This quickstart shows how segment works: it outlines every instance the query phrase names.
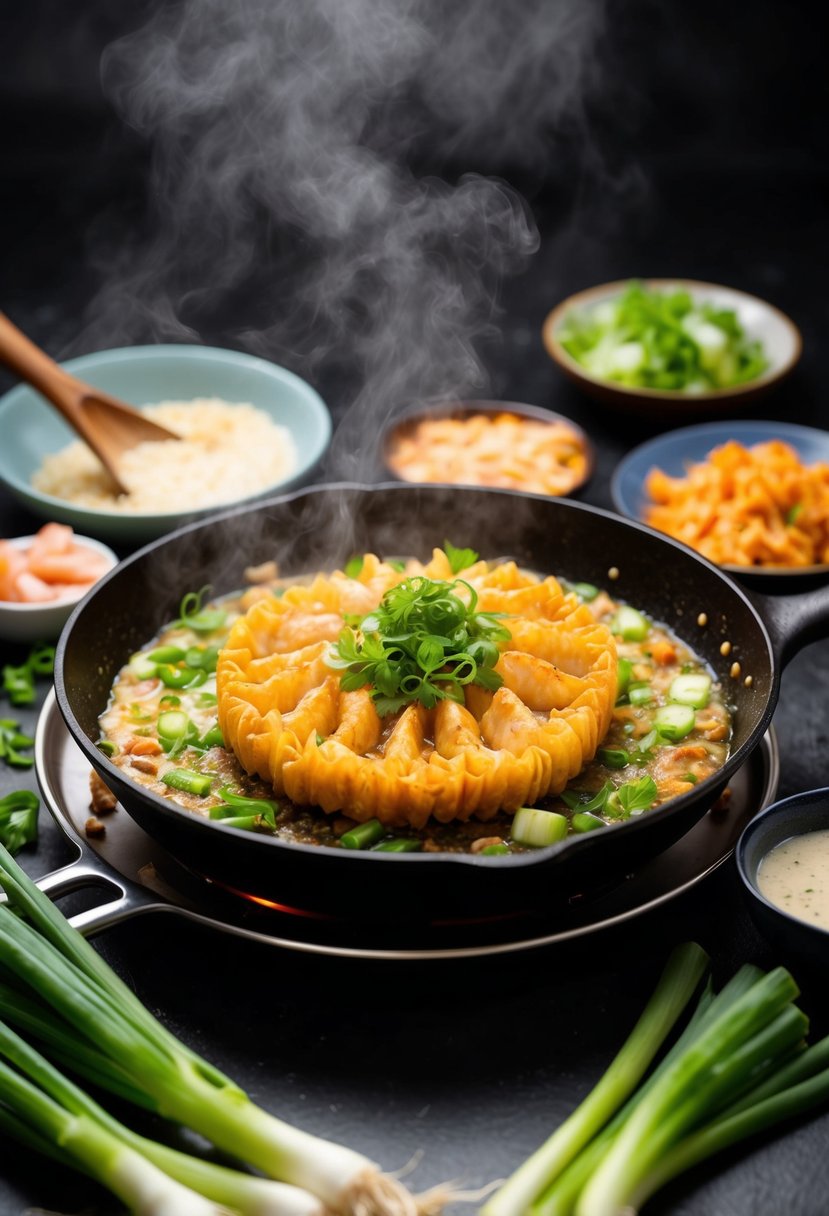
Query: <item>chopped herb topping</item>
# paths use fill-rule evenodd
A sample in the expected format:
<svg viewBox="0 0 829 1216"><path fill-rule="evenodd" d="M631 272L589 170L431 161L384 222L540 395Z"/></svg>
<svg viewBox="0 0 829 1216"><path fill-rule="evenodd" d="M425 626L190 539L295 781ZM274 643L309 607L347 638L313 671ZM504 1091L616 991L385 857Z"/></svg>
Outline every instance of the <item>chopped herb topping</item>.
<svg viewBox="0 0 829 1216"><path fill-rule="evenodd" d="M470 548L457 548L446 539L444 542L444 551L449 561L451 569L453 574L457 574L475 564L478 560L479 554Z"/></svg>
<svg viewBox="0 0 829 1216"><path fill-rule="evenodd" d="M197 592L189 592L182 599L179 610L180 614L177 624L181 627L188 628L197 633L212 633L221 628L226 622L227 614L224 610L217 608L204 608L204 602L211 589L209 586L204 586Z"/></svg>
<svg viewBox="0 0 829 1216"><path fill-rule="evenodd" d="M347 691L372 686L371 696L380 716L398 712L407 704L417 701L431 709L441 698L463 703L463 685L474 683L491 690L499 688L503 679L494 669L500 654L498 643L510 639L510 631L497 620L498 615L477 612L478 597L473 588L462 580L446 582L415 575L388 590L377 609L363 617L350 617L327 658L332 667L342 670L341 685Z"/></svg>
<svg viewBox="0 0 829 1216"><path fill-rule="evenodd" d="M37 841L37 819L40 799L32 792L27 790L13 791L0 800L0 841L13 856L25 845Z"/></svg>

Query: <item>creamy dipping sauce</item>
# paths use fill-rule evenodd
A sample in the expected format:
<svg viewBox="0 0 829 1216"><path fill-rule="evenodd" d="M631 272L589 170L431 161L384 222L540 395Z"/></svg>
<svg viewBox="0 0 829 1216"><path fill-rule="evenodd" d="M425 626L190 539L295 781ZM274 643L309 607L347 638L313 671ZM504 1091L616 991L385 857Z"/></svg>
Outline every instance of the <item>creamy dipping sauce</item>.
<svg viewBox="0 0 829 1216"><path fill-rule="evenodd" d="M772 849L758 868L757 885L764 897L778 907L796 917L829 929L829 829L809 832L786 840Z"/></svg>

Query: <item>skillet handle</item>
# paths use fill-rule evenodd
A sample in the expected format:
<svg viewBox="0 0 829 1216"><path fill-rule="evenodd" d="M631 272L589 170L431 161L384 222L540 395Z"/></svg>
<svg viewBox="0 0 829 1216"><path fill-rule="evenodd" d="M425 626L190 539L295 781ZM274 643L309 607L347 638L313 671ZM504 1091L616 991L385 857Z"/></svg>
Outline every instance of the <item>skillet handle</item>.
<svg viewBox="0 0 829 1216"><path fill-rule="evenodd" d="M829 583L820 587L795 595L772 595L753 592L748 595L768 629L774 654L783 667L804 647L809 643L829 637Z"/></svg>
<svg viewBox="0 0 829 1216"><path fill-rule="evenodd" d="M122 881L116 873L102 863L90 850L82 849L80 857L70 864L37 879L38 888L53 900L80 890L95 887L106 891L112 896L108 901L68 917L69 923L86 937L90 937L140 913L169 909L168 905L140 886Z"/></svg>

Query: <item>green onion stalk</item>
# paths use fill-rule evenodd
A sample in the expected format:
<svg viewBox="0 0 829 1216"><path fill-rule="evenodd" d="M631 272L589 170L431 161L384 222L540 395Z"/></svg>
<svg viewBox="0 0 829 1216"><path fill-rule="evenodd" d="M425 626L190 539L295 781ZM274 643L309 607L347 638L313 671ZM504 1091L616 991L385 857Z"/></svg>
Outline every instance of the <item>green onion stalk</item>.
<svg viewBox="0 0 829 1216"><path fill-rule="evenodd" d="M829 1093L829 1038L825 1038L799 1054L788 1066L772 1076L710 1124L691 1134L663 1156L631 1195L629 1206L637 1212L647 1199L668 1182L700 1162L751 1136L767 1130L786 1120L805 1113L824 1103Z"/></svg>
<svg viewBox="0 0 829 1216"><path fill-rule="evenodd" d="M482 1208L482 1216L521 1216L550 1182L574 1159L637 1085L702 980L708 964L708 955L696 943L687 943L673 952L661 976L653 997L631 1032L626 1042L597 1086L573 1114L513 1174Z"/></svg>
<svg viewBox="0 0 829 1216"><path fill-rule="evenodd" d="M189 1155L140 1136L114 1119L0 1020L0 1078L0 1126L23 1143L65 1165L82 1170L110 1189L138 1216L244 1216L325 1216L325 1209L318 1199L296 1187L246 1174Z"/></svg>
<svg viewBox="0 0 829 1216"><path fill-rule="evenodd" d="M293 1127L256 1105L238 1085L187 1047L166 1030L18 866L7 851L0 846L0 882L13 909L0 905L0 964L16 985L49 1007L60 1031L73 1033L108 1063L91 1079L204 1136L222 1150L271 1178L311 1192L327 1208L342 1214L410 1216L439 1211L452 1196L448 1188L436 1187L417 1197L358 1152ZM9 1014L0 999L0 1017Z"/></svg>
<svg viewBox="0 0 829 1216"><path fill-rule="evenodd" d="M648 1095L638 1104L579 1198L576 1216L615 1216L628 1206L662 1156L692 1128L704 1123L748 1087L764 1064L788 1055L802 1039L808 1026L806 1018L791 1002L799 991L790 974L780 967L758 980L738 1001L722 1013L661 1076Z"/></svg>
<svg viewBox="0 0 829 1216"><path fill-rule="evenodd" d="M730 1146L829 1100L829 1037L811 1046L806 1041L809 1020L794 1003L798 988L788 971L779 967L766 974L747 964L715 995L709 978L682 1033L641 1084L634 1081L624 1101L620 1074L631 1079L641 1066L641 1027L653 1024L660 1045L670 1029L672 993L663 976L636 1027L600 1082L574 1114L505 1184L483 1211L508 1216L526 1212L534 1216L631 1216L660 1188L686 1170ZM690 943L674 952L670 964L699 961L699 948Z"/></svg>
<svg viewBox="0 0 829 1216"><path fill-rule="evenodd" d="M604 1157L613 1139L635 1108L664 1072L694 1040L700 1031L751 987L762 974L758 968L745 964L718 994L714 995L710 979L702 991L693 1014L682 1034L658 1066L598 1134L563 1172L557 1175L532 1205L531 1216L572 1216L578 1197Z"/></svg>

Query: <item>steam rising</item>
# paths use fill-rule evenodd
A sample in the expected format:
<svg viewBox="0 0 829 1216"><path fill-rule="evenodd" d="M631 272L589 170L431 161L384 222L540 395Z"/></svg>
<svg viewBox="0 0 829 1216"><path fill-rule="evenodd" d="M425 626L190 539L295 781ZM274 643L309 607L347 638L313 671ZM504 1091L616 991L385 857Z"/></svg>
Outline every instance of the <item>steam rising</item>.
<svg viewBox="0 0 829 1216"><path fill-rule="evenodd" d="M152 156L150 233L126 241L91 309L84 341L108 346L145 340L199 340L229 314L238 321L234 342L337 387L326 395L340 421L330 473L358 479L368 471L374 436L387 417L418 400L479 395L488 385L479 346L493 331L499 283L521 269L538 244L536 228L523 198L501 178L484 174L536 169L555 153L556 134L581 125L602 14L596 0L256 0L184 0L161 5L149 24L108 48L102 66L104 87L123 118L148 142Z"/></svg>

